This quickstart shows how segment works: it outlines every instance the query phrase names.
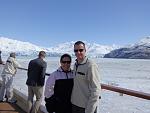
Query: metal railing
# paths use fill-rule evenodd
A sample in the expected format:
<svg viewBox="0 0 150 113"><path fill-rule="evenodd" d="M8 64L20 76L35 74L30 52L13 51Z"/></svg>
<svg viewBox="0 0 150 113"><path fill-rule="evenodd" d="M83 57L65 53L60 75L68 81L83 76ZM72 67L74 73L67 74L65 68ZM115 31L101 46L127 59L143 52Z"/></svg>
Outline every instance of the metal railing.
<svg viewBox="0 0 150 113"><path fill-rule="evenodd" d="M101 84L102 89L105 89L116 92L123 94L127 94L128 95L133 96L144 99L150 100L150 94L148 93L146 93L142 92L129 89L125 88L118 87L110 85L105 84Z"/></svg>
<svg viewBox="0 0 150 113"><path fill-rule="evenodd" d="M123 88L115 86L105 84L101 84L101 88L104 89L116 92L123 94L124 94L136 97L148 100L150 100L150 94L148 93L146 93L138 91L125 88ZM17 68L19 69L27 71L27 69L23 68ZM46 73L47 76L51 75L47 73Z"/></svg>

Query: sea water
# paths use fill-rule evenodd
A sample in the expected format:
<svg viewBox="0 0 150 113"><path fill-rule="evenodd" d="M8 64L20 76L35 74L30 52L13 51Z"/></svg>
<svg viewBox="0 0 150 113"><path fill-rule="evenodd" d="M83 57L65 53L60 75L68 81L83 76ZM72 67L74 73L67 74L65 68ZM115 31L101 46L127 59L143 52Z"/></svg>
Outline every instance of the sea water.
<svg viewBox="0 0 150 113"><path fill-rule="evenodd" d="M94 58L96 59L92 59L98 64L100 74L101 82L103 83L121 87L139 91L150 93L150 60L138 59L116 59L98 58ZM150 113L150 101L148 100L142 99L135 97L125 95L121 96L117 93L110 91L104 90L103 88L101 95L102 99L100 101L100 106L99 113ZM22 92L27 95L27 85L26 87L27 72L23 70L18 70L14 80L14 87L16 88ZM57 69L60 65L59 61L59 57L48 57L44 60L47 62L47 73L51 73ZM17 59L23 68L27 68L28 66L29 61L35 57L17 57ZM71 67L73 67L74 61L75 60L73 57L73 61ZM6 56L2 59L6 60Z"/></svg>

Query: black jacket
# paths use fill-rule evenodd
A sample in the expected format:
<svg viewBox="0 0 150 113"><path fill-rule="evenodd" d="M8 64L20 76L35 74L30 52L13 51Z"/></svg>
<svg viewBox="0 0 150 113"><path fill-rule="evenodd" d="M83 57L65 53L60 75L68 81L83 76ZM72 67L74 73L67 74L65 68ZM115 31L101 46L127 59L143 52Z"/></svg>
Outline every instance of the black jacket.
<svg viewBox="0 0 150 113"><path fill-rule="evenodd" d="M54 95L53 95L49 98L45 98L46 106L47 111L50 113L54 112L55 111L57 113L71 113L72 109L72 105L70 99L71 101L71 95L73 84L73 79L60 79L55 81L54 91Z"/></svg>
<svg viewBox="0 0 150 113"><path fill-rule="evenodd" d="M28 78L27 79L26 84L30 86L44 86L45 80L45 76L47 65L47 63L43 60L39 58L32 60L29 62L27 76L28 74Z"/></svg>
<svg viewBox="0 0 150 113"><path fill-rule="evenodd" d="M1 50L0 53L0 64L4 63L2 61L1 54Z"/></svg>

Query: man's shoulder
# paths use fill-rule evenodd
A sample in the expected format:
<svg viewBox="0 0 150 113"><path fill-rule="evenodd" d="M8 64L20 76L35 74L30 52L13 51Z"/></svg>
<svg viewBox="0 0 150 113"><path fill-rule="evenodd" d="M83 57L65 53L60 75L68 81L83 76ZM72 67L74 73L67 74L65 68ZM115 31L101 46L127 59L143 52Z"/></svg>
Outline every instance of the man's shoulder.
<svg viewBox="0 0 150 113"><path fill-rule="evenodd" d="M94 63L94 61L92 59L88 58L87 63Z"/></svg>
<svg viewBox="0 0 150 113"><path fill-rule="evenodd" d="M36 60L34 59L32 60L31 61L30 59L29 64L34 64L32 63Z"/></svg>
<svg viewBox="0 0 150 113"><path fill-rule="evenodd" d="M37 60L38 59L34 59L30 60L30 62L33 62Z"/></svg>
<svg viewBox="0 0 150 113"><path fill-rule="evenodd" d="M46 64L47 64L47 62L43 60L43 63Z"/></svg>
<svg viewBox="0 0 150 113"><path fill-rule="evenodd" d="M46 66L47 64L44 60L37 58L32 60L31 59L30 64L35 64L40 65L44 66L42 65Z"/></svg>
<svg viewBox="0 0 150 113"><path fill-rule="evenodd" d="M30 60L31 64L33 62L41 62L41 59L38 58Z"/></svg>
<svg viewBox="0 0 150 113"><path fill-rule="evenodd" d="M96 60L90 59L88 57L88 62L87 60L88 65L97 65L95 61Z"/></svg>
<svg viewBox="0 0 150 113"><path fill-rule="evenodd" d="M7 60L12 61L14 61L16 59L12 57L8 57Z"/></svg>
<svg viewBox="0 0 150 113"><path fill-rule="evenodd" d="M36 62L40 65L44 66L44 68L47 64L45 61L39 58L35 59L35 61Z"/></svg>
<svg viewBox="0 0 150 113"><path fill-rule="evenodd" d="M11 57L8 57L7 61L5 62L13 63L17 62L15 58Z"/></svg>

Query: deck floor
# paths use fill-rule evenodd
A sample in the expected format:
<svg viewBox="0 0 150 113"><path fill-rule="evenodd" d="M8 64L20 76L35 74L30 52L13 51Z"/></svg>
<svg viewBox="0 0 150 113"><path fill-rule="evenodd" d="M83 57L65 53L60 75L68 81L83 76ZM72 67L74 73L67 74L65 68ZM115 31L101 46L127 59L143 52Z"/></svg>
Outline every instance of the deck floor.
<svg viewBox="0 0 150 113"><path fill-rule="evenodd" d="M11 104L6 102L0 102L0 113L27 113L25 112L15 104Z"/></svg>

